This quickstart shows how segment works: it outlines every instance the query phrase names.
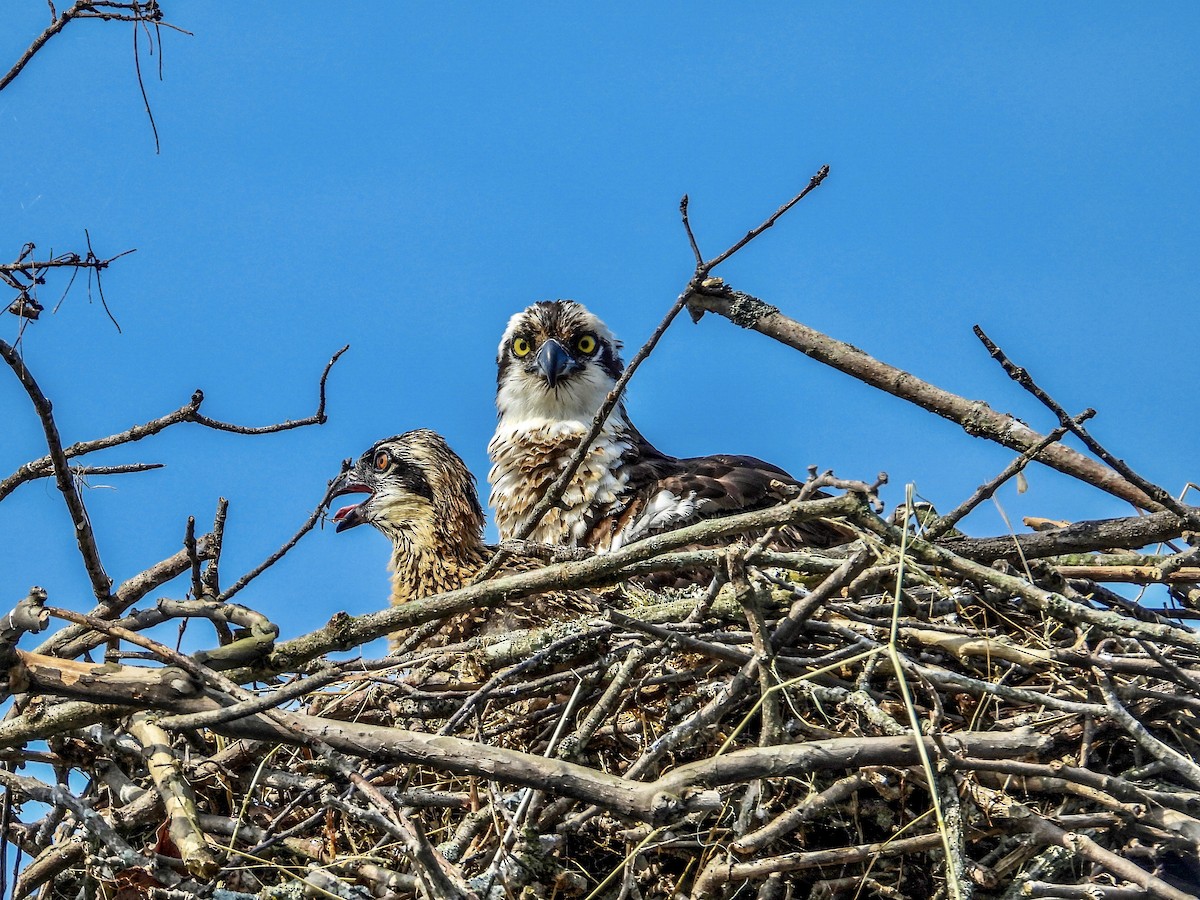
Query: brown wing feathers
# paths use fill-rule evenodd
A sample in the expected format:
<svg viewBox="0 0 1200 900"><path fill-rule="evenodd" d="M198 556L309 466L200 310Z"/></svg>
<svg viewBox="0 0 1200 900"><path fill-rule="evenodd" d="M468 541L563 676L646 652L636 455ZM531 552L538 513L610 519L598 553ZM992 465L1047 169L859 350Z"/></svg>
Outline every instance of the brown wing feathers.
<svg viewBox="0 0 1200 900"><path fill-rule="evenodd" d="M778 467L754 457L724 454L691 458L673 458L654 451L653 463L647 460L630 463L628 504L614 524L616 534L634 528L629 539L638 539L665 529L662 523L643 522L640 530L634 525L643 517L648 506L655 503L664 510L668 509L667 496L675 498L677 515L669 522L675 528L703 519L769 507L794 498L802 487L800 483ZM849 532L832 525L809 523L784 533L784 546L835 546L853 538ZM828 496L818 491L813 497Z"/></svg>

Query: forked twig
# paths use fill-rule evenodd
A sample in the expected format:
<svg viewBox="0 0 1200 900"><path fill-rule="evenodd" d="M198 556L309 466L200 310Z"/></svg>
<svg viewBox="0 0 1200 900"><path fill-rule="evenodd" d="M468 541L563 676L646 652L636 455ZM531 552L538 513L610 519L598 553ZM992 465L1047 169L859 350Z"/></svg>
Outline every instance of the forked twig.
<svg viewBox="0 0 1200 900"><path fill-rule="evenodd" d="M346 345L335 353L325 366L319 384L319 394L316 412L310 416L265 426L243 426L226 423L202 415L199 410L205 398L202 391L196 390L187 404L159 418L132 427L123 432L94 440L78 442L62 449L65 458L69 459L128 443L136 442L180 423L189 422L218 430L241 434L269 434L326 422L326 380L333 366L350 345ZM25 482L49 475L54 471L52 457L46 456L22 465L11 475L0 481L0 501Z"/></svg>
<svg viewBox="0 0 1200 900"><path fill-rule="evenodd" d="M1059 426L1011 462L994 478L979 487L970 497L949 513L936 519L925 528L924 536L926 540L936 540L949 531L962 519L982 503L994 495L1001 486L1024 469L1027 465L1038 457L1042 450L1061 439L1069 429L1065 426ZM1078 422L1085 421L1095 415L1095 410L1089 408L1074 419Z"/></svg>
<svg viewBox="0 0 1200 900"><path fill-rule="evenodd" d="M1061 426L1068 429L1083 441L1088 448L1124 479L1146 494L1153 502L1143 506L1152 511L1167 509L1188 520L1193 528L1200 528L1200 518L1193 510L1174 498L1169 492L1142 477L1124 462L1113 455L1097 441L1034 381L1025 368L1015 365L987 335L980 326L976 325L972 329L993 358L997 361L1008 375L1052 411L1059 420Z"/></svg>

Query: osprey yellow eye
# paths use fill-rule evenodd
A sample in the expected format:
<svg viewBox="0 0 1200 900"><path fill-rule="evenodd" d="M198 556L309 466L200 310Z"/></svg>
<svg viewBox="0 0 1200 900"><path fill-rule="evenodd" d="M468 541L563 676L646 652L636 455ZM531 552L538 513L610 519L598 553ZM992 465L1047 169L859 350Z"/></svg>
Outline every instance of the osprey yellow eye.
<svg viewBox="0 0 1200 900"><path fill-rule="evenodd" d="M531 351L532 348L530 343L526 338L519 337L514 339L512 345L512 349L515 355L519 357L527 356Z"/></svg>
<svg viewBox="0 0 1200 900"><path fill-rule="evenodd" d="M590 334L583 334L577 341L577 349L582 353L589 355L596 351L597 345L596 338Z"/></svg>
<svg viewBox="0 0 1200 900"><path fill-rule="evenodd" d="M374 464L377 471L384 471L391 465L391 456L385 451L380 451L375 455Z"/></svg>

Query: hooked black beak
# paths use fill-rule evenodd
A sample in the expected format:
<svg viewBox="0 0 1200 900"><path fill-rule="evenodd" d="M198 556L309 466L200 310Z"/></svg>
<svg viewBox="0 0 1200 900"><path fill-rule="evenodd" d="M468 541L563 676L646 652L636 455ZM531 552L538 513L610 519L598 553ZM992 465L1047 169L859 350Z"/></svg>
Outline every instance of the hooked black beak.
<svg viewBox="0 0 1200 900"><path fill-rule="evenodd" d="M537 354L535 361L538 370L546 380L550 388L555 388L559 380L579 368L579 363L571 357L559 342L553 339L549 339L543 343Z"/></svg>
<svg viewBox="0 0 1200 900"><path fill-rule="evenodd" d="M369 495L359 503L345 506L338 509L332 518L337 524L335 530L338 533L366 522L366 517L361 513L361 508L370 498L373 493L372 489L362 482L358 477L357 467L343 471L335 480L329 490L330 501L337 497L351 494L364 493Z"/></svg>

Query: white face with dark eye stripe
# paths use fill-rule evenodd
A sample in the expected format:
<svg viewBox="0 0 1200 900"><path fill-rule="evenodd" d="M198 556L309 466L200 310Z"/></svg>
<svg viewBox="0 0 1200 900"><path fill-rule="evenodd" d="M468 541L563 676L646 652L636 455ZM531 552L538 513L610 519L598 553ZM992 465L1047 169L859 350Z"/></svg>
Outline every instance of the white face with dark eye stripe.
<svg viewBox="0 0 1200 900"><path fill-rule="evenodd" d="M394 541L401 536L422 533L428 535L438 530L463 534L467 541L478 540L483 524L483 515L474 486L474 479L462 461L437 433L423 428L377 442L362 455L356 464L344 470L331 487L331 499L345 495L367 495L360 501L338 509L333 517L339 532L363 524L371 524Z"/></svg>
<svg viewBox="0 0 1200 900"><path fill-rule="evenodd" d="M580 304L567 300L538 302L510 318L498 350L497 408L501 421L507 424L563 422L589 423L620 375L623 365L619 352L621 345L603 323Z"/></svg>

